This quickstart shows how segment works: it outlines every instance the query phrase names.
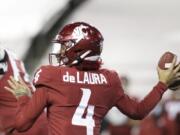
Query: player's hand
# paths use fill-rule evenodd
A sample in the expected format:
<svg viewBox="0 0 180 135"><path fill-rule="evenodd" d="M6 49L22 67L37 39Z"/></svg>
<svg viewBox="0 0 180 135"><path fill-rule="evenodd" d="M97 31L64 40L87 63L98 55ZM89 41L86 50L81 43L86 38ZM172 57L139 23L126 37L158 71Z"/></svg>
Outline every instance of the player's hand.
<svg viewBox="0 0 180 135"><path fill-rule="evenodd" d="M31 90L30 89L25 83L22 79L22 78L19 77L19 81L16 81L11 75L10 80L8 80L8 83L10 87L5 86L4 88L12 93L17 99L21 96L27 95L25 96L31 96Z"/></svg>
<svg viewBox="0 0 180 135"><path fill-rule="evenodd" d="M175 66L177 61L177 57L174 57L173 61L170 67L171 68L169 68L165 70L159 68L159 66L157 69L159 78L159 82L160 81L167 85L168 86L172 83L173 79L174 81L176 77L180 75L179 74L178 72L180 69L180 63L176 66Z"/></svg>

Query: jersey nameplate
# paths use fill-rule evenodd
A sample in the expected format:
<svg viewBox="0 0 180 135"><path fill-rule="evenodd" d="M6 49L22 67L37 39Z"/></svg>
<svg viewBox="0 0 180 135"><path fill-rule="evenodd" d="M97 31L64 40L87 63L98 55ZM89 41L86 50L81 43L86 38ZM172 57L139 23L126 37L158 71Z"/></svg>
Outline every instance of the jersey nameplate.
<svg viewBox="0 0 180 135"><path fill-rule="evenodd" d="M105 76L104 75L100 73L101 74L95 73L83 72L81 76L80 73L81 72L76 72L76 74L74 75L69 74L69 72L66 72L63 76L63 81L66 82L72 83L85 84L107 84L107 80Z"/></svg>

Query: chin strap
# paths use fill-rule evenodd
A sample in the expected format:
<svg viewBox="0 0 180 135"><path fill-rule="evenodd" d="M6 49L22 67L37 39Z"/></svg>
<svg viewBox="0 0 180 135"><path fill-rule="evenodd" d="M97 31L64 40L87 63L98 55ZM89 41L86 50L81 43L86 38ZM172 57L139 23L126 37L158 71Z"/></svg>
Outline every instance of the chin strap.
<svg viewBox="0 0 180 135"><path fill-rule="evenodd" d="M89 50L87 51L81 55L75 60L70 64L70 66L74 65L82 61L87 55L91 53L91 50Z"/></svg>
<svg viewBox="0 0 180 135"><path fill-rule="evenodd" d="M97 61L101 60L101 59L100 55L97 55L93 56L87 57L83 60L92 61Z"/></svg>

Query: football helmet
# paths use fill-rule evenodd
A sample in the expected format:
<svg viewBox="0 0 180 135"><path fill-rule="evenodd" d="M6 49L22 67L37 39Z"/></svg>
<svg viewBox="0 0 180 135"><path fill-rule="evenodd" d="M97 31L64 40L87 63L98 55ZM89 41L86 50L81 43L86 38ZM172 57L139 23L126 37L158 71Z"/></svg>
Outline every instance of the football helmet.
<svg viewBox="0 0 180 135"><path fill-rule="evenodd" d="M103 39L104 41L102 34L94 27L86 23L82 22L76 22L67 25L60 30L53 41L53 49L51 53L49 55L49 60L51 65L53 62L53 57L54 55L59 66L60 65L66 65L70 66L77 65L83 62L84 61L99 61L101 60L100 55L102 51L103 43Z"/></svg>

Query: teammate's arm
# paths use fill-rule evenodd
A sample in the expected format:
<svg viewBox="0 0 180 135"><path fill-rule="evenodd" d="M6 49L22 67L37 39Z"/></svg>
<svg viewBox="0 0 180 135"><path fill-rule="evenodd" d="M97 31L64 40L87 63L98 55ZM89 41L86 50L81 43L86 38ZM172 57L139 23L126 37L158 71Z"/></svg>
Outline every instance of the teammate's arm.
<svg viewBox="0 0 180 135"><path fill-rule="evenodd" d="M15 128L19 131L25 131L30 128L43 111L45 106L46 106L47 94L46 88L42 87L37 88L32 97L31 99L30 90L25 83L20 80L19 82L17 81L13 78L11 78L8 82L10 86L11 87L6 87L4 88L14 94L18 100L18 110L15 121Z"/></svg>

